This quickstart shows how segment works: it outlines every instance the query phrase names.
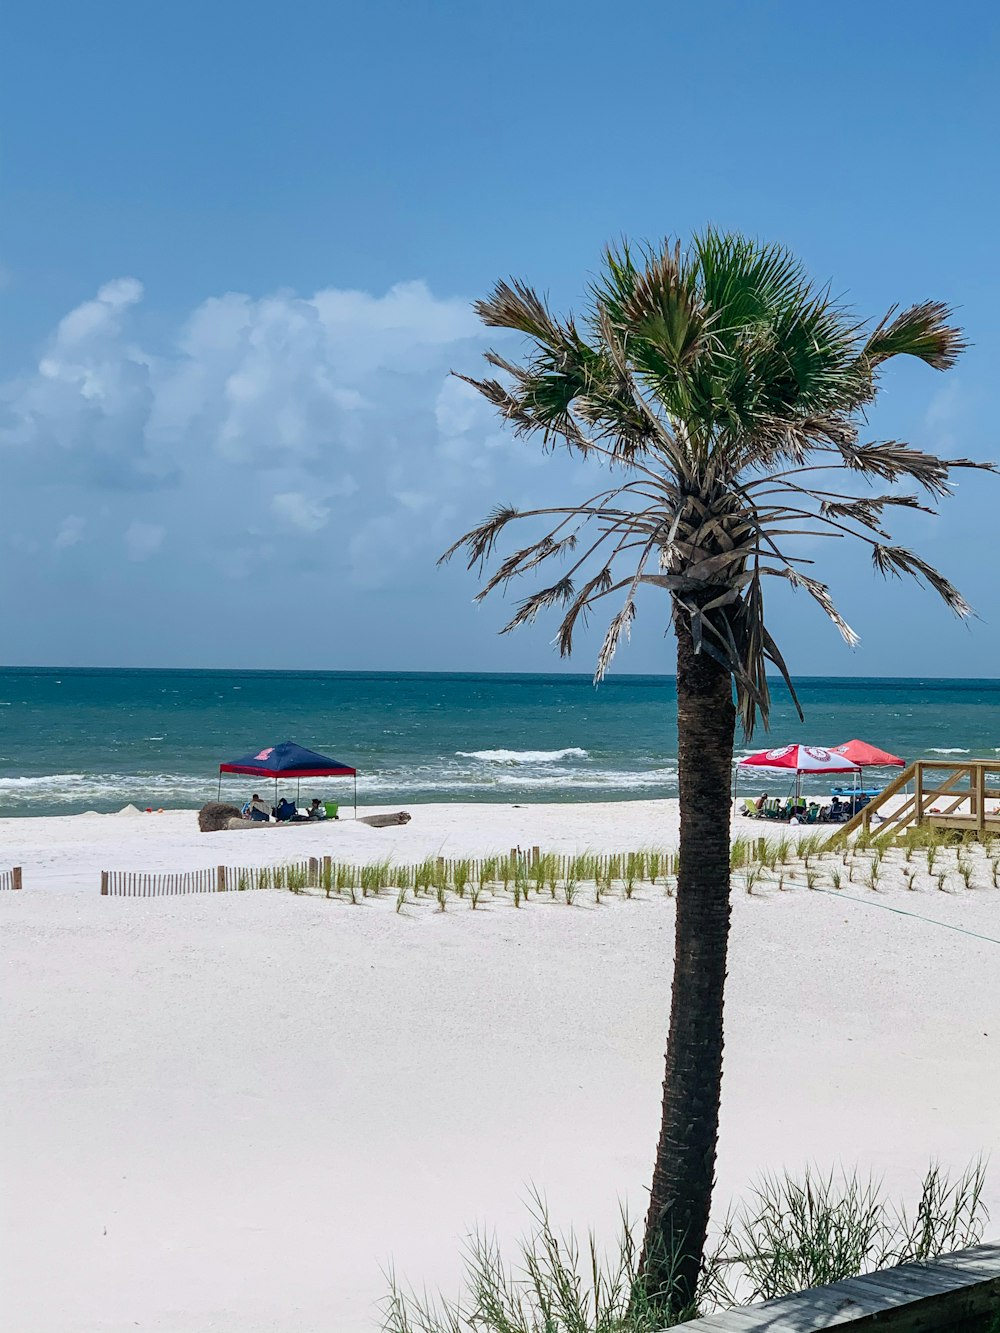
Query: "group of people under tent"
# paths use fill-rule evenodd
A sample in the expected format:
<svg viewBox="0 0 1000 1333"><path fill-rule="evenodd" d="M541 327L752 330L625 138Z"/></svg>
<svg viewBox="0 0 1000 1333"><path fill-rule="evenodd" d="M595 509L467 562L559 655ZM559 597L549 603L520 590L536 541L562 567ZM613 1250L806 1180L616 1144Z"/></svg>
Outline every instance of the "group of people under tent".
<svg viewBox="0 0 1000 1333"><path fill-rule="evenodd" d="M244 819L254 822L269 822L273 818L277 822L290 822L297 823L314 822L337 817L337 806L330 807L314 797L305 812L300 812L296 803L283 796L273 806L262 800L258 793L254 793L241 809L241 814Z"/></svg>
<svg viewBox="0 0 1000 1333"><path fill-rule="evenodd" d="M751 817L798 824L809 823L846 823L871 800L870 796L863 793L843 799L834 794L829 802L822 804L815 800L807 801L805 797L771 798L764 792L755 800L747 797L744 803L744 813Z"/></svg>

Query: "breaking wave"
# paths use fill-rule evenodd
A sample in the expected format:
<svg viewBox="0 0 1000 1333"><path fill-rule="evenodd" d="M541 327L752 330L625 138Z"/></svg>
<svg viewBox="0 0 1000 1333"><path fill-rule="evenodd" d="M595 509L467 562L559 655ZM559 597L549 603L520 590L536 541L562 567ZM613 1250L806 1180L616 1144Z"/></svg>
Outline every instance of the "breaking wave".
<svg viewBox="0 0 1000 1333"><path fill-rule="evenodd" d="M458 757L475 759L490 763L510 765L555 762L567 759L589 759L588 751L577 747L568 747L551 751L535 751L531 750L521 751L505 749L483 750L470 752L456 751Z"/></svg>
<svg viewBox="0 0 1000 1333"><path fill-rule="evenodd" d="M169 803L175 805L196 806L213 797L218 785L207 778L170 774L151 775L62 773L40 776L0 777L0 815L11 813L36 813L36 807L57 807L66 810L100 806L115 809L128 802L144 805Z"/></svg>
<svg viewBox="0 0 1000 1333"><path fill-rule="evenodd" d="M560 752L570 763L554 760L552 752L539 752L546 758L533 760L523 757L533 752L518 752L518 761L471 761L469 755L406 767L396 764L358 775L359 801L375 804L409 800L553 800L642 796L676 796L677 772L675 764L650 764L632 769L586 763L569 766L586 752L574 749ZM63 773L40 776L0 776L0 817L18 815L68 814L90 810L115 811L126 805L192 809L217 798L218 777L174 774ZM348 779L302 779L302 794L348 799ZM252 778L225 778L221 798L238 804L249 792ZM295 789L295 782L279 783L279 791ZM271 780L266 781L268 795L272 790Z"/></svg>

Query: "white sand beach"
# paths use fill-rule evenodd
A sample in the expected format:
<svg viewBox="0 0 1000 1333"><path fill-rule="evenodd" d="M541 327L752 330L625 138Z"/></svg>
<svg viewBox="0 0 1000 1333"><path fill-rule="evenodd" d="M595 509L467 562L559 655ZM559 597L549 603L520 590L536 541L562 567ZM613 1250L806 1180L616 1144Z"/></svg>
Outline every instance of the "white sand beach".
<svg viewBox="0 0 1000 1333"><path fill-rule="evenodd" d="M670 799L618 803L528 804L438 803L405 807L414 816L408 825L378 830L354 821L349 807L335 823L257 826L234 832L200 833L195 810L174 810L149 814L133 809L114 815L93 814L0 820L0 865L21 864L34 889L87 893L98 881L102 868L157 872L193 870L218 865L258 865L327 854L359 864L390 856L398 861L417 861L427 856L462 857L541 846L544 850L561 852L630 850L646 847L677 847L679 825L678 802ZM733 836L774 832L772 828L739 817L733 820ZM358 815L381 814L401 807L364 806ZM789 837L806 830L782 828Z"/></svg>
<svg viewBox="0 0 1000 1333"><path fill-rule="evenodd" d="M277 890L150 899L100 898L99 870L176 871L327 855L354 861L482 854L535 845L554 852L677 845L675 801L608 804L412 806L409 826L376 830L354 823L201 835L193 812L0 820L0 868L23 866L24 890L0 894L3 976L4 1327L14 1333L314 1333L376 1330L387 1264L419 1286L455 1292L463 1237L479 1222L511 1239L525 1227L528 1187L544 1190L558 1224L613 1234L620 1199L640 1218L658 1125L675 902L647 885L630 901L532 902L516 911L508 899L439 910L429 901L396 914L393 895L351 905ZM873 891L849 884L840 895L794 887L735 891L717 1212L761 1171L843 1164L882 1174L890 1192L912 1194L931 1157L959 1170L977 1153L993 1154L986 1199L1000 1228L1000 890L919 879L906 891L896 870Z"/></svg>

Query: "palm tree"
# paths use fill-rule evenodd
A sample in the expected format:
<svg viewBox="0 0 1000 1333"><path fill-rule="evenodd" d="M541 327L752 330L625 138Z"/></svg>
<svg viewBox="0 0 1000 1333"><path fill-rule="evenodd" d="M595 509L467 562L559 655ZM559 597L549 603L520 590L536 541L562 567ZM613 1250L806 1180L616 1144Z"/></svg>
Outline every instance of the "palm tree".
<svg viewBox="0 0 1000 1333"><path fill-rule="evenodd" d="M529 540L496 563L478 598L541 566L560 564L557 578L520 601L504 632L531 622L546 608L560 607L560 654L570 655L576 624L603 600L621 593L597 661L596 680L606 672L622 635L630 632L641 587L666 591L676 638L680 825L674 968L660 1130L642 1256L645 1290L675 1310L693 1301L705 1244L715 1167L723 1046L723 1004L729 928L730 789L736 721L748 738L769 711L768 662L777 668L799 707L785 662L765 623L763 578L782 578L813 598L852 646L858 639L836 608L826 585L805 570L814 562L789 552L797 537L826 535L865 543L880 574L910 576L928 585L962 618L970 609L952 584L917 554L893 543L885 524L895 508L933 512L955 469L991 465L938 457L898 441L862 442L858 437L885 363L899 355L914 356L937 370L950 368L965 344L946 307L932 301L890 313L869 329L809 281L795 258L782 248L710 230L682 246L608 249L583 321L553 316L545 299L520 281L502 282L475 308L486 325L525 335L530 349L519 363L489 351L485 359L503 378L465 379L487 398L516 432L607 466L608 484L581 502L524 511L502 506L456 542L442 560L462 549L482 576L509 524L535 521ZM896 490L899 483L918 487L923 496Z"/></svg>

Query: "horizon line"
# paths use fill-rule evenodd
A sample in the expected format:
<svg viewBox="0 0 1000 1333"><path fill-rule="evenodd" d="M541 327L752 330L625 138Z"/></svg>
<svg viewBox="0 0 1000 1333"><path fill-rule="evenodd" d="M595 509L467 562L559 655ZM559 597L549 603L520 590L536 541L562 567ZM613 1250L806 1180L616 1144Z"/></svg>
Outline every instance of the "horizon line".
<svg viewBox="0 0 1000 1333"><path fill-rule="evenodd" d="M593 679L592 672L567 670L557 671L531 670L510 671L426 669L372 669L368 668L274 667L130 666L44 664L16 665L0 663L0 672L79 672L190 673L235 675L388 676L469 676L499 678L526 677L547 677L555 679ZM1000 684L1000 677L971 675L949 676L928 674L910 675L844 675L813 673L792 673L792 680L887 681L985 682ZM626 680L651 679L676 680L676 672L611 672L600 684ZM768 673L768 679L782 683L781 673Z"/></svg>

